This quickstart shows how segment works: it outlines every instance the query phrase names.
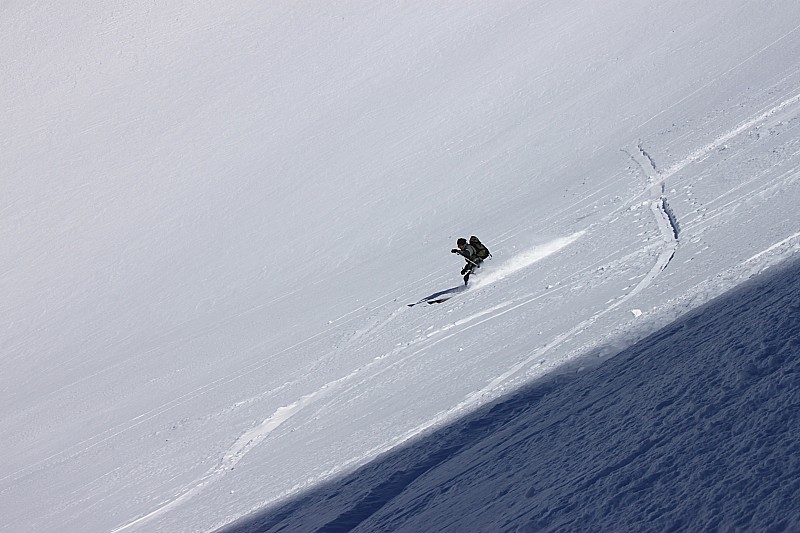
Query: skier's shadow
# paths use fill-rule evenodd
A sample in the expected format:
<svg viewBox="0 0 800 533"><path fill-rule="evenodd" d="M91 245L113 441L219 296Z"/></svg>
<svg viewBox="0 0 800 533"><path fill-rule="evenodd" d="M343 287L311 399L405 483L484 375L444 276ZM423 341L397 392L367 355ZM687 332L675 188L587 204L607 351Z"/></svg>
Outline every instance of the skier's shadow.
<svg viewBox="0 0 800 533"><path fill-rule="evenodd" d="M453 294L463 291L465 287L462 285L460 285L455 287L435 293L422 299L422 301L425 301L438 298L442 296Z"/></svg>
<svg viewBox="0 0 800 533"><path fill-rule="evenodd" d="M408 305L409 307L420 304L424 303L428 303L446 297L454 295L465 290L467 288L463 285L459 285L445 290L434 293L421 299L417 302Z"/></svg>

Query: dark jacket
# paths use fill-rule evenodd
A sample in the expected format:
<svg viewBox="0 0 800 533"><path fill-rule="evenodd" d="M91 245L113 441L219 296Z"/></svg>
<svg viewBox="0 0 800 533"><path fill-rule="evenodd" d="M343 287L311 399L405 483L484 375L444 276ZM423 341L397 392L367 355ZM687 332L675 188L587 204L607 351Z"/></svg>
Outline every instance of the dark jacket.
<svg viewBox="0 0 800 533"><path fill-rule="evenodd" d="M475 262L481 262L477 256L477 250L472 244L467 244L463 250L458 250L456 253L466 258L469 265L470 261Z"/></svg>

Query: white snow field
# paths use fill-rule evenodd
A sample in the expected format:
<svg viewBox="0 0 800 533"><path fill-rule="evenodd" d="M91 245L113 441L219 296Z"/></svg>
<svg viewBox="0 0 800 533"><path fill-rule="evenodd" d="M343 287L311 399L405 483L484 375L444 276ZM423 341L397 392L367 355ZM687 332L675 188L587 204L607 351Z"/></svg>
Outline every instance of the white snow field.
<svg viewBox="0 0 800 533"><path fill-rule="evenodd" d="M0 3L0 193L0 532L331 531L800 530L800 286L797 260L800 244L800 4L795 0L532 1L332 2L242 0L235 2L9 2ZM477 234L494 254L463 291L455 239ZM454 296L443 303L408 306L436 293Z"/></svg>

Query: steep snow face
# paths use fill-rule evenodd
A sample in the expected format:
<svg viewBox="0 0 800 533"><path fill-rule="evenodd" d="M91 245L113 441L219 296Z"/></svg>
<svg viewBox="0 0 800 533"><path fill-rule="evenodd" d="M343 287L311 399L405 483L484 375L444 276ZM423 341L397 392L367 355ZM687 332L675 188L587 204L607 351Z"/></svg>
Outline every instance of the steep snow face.
<svg viewBox="0 0 800 533"><path fill-rule="evenodd" d="M595 370L543 377L454 423L392 450L342 479L334 479L224 528L223 533L282 531L426 531L701 530L794 531L800 526L800 508L796 505L800 471L798 426L800 410L794 408L800 388L800 321L796 312L800 307L800 264L796 261L787 268L777 268L710 302L625 350ZM573 362L573 369L595 355L589 354Z"/></svg>
<svg viewBox="0 0 800 533"><path fill-rule="evenodd" d="M4 5L0 33L8 73L1 79L0 222L0 389L4 392L0 418L0 525L12 531L204 530L341 474L591 350L601 359L798 250L797 210L800 157L800 6L788 0L762 5L671 0L648 6L616 1L564 3L438 2L427 5L351 5L245 1L230 6L217 3L106 2L101 6ZM494 253L469 290L440 305L405 306L460 284L458 258L447 253L457 237L477 233Z"/></svg>

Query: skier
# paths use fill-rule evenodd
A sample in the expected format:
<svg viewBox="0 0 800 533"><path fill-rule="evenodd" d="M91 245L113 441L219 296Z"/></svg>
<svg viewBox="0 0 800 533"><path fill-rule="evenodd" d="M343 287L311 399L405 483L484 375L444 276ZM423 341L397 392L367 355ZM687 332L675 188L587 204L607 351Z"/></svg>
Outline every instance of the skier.
<svg viewBox="0 0 800 533"><path fill-rule="evenodd" d="M472 236L469 241L463 238L457 239L457 249L452 249L451 253L459 254L465 258L466 263L464 267L461 271L466 286L470 276L480 265L484 260L491 255L487 248L483 245L477 237Z"/></svg>

